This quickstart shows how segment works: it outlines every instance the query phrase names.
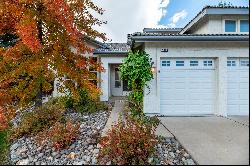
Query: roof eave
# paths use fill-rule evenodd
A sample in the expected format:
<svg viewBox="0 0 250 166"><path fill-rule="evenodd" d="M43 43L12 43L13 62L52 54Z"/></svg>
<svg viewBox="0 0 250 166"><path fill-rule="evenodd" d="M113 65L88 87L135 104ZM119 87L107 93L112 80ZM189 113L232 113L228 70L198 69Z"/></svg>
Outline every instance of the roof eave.
<svg viewBox="0 0 250 166"><path fill-rule="evenodd" d="M132 39L133 40L136 42L146 42L163 41L169 42L174 41L233 41L248 42L249 40L249 36L133 36Z"/></svg>
<svg viewBox="0 0 250 166"><path fill-rule="evenodd" d="M92 54L97 55L111 55L118 54L116 55L120 54L121 55L125 55L129 53L127 51L121 52L109 51L111 52L106 51L104 52L95 52Z"/></svg>

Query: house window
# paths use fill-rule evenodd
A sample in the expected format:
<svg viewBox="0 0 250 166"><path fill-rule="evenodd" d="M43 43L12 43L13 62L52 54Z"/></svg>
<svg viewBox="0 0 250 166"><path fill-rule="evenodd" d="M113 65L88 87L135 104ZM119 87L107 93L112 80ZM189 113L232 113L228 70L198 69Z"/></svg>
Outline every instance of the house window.
<svg viewBox="0 0 250 166"><path fill-rule="evenodd" d="M184 66L184 61L176 61L176 66Z"/></svg>
<svg viewBox="0 0 250 166"><path fill-rule="evenodd" d="M90 59L90 63L91 65L89 67L90 74L89 78L90 82L92 82L96 87L98 84L98 80L97 82L98 78L98 73L96 65L97 67L96 63L97 65L98 61L97 57L91 57Z"/></svg>
<svg viewBox="0 0 250 166"><path fill-rule="evenodd" d="M170 64L170 61L162 61L162 66L164 67L168 66L169 68Z"/></svg>
<svg viewBox="0 0 250 166"><path fill-rule="evenodd" d="M249 32L249 20L240 20L240 32Z"/></svg>
<svg viewBox="0 0 250 166"><path fill-rule="evenodd" d="M190 66L198 66L199 65L198 61L190 61Z"/></svg>
<svg viewBox="0 0 250 166"><path fill-rule="evenodd" d="M225 20L225 32L236 32L236 21L234 20Z"/></svg>
<svg viewBox="0 0 250 166"><path fill-rule="evenodd" d="M240 63L241 66L249 66L249 61L247 60L241 60Z"/></svg>
<svg viewBox="0 0 250 166"><path fill-rule="evenodd" d="M203 61L204 66L213 66L213 61Z"/></svg>
<svg viewBox="0 0 250 166"><path fill-rule="evenodd" d="M119 68L115 68L115 88L120 88L121 86L120 73Z"/></svg>
<svg viewBox="0 0 250 166"><path fill-rule="evenodd" d="M232 66L236 66L236 61L232 60L228 60L230 61L227 61L227 66L231 67Z"/></svg>

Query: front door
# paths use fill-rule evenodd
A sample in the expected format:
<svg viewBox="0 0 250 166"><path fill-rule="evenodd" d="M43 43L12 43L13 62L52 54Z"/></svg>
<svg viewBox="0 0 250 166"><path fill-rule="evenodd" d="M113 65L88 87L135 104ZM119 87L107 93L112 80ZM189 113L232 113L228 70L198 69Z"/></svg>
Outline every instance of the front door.
<svg viewBox="0 0 250 166"><path fill-rule="evenodd" d="M111 68L111 92L112 96L123 96L123 83L121 79L121 74L119 70L119 65L112 65Z"/></svg>

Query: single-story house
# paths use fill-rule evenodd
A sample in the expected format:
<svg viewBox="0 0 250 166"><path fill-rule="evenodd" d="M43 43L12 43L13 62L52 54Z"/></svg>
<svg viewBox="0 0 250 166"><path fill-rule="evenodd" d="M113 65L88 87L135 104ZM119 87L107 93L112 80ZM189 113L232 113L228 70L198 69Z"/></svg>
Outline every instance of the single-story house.
<svg viewBox="0 0 250 166"><path fill-rule="evenodd" d="M160 29L146 28L141 32L129 34L127 43L101 43L93 40L91 46L96 49L92 56L96 57L97 61L101 62L106 72L96 73L96 78L102 81L97 85L102 89L101 101L108 101L111 96L124 96L128 94L129 90L126 81L122 80L120 75L119 68L130 49L137 50L145 50L153 60L154 78L149 82L150 94L145 87L144 106L144 111L146 114L171 116L191 116L218 115L222 116L235 115L249 115L249 7L228 7L206 6L183 28L166 28Z"/></svg>

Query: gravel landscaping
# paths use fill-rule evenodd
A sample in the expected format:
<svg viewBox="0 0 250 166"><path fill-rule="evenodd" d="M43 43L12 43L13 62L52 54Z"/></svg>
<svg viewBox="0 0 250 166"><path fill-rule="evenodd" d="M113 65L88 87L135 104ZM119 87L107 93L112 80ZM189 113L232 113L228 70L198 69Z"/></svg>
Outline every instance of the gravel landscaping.
<svg viewBox="0 0 250 166"><path fill-rule="evenodd" d="M156 166L157 165L196 165L193 159L192 158L185 150L178 141L173 138L166 138L160 137L162 138L157 138L159 139L159 143L156 148L156 152L154 158ZM149 159L153 161L153 158Z"/></svg>
<svg viewBox="0 0 250 166"><path fill-rule="evenodd" d="M97 164L96 158L99 152L99 148L97 144L98 139L100 136L101 132L105 125L108 118L110 112L107 111L105 112L94 113L89 115L84 115L77 113L69 113L65 115L71 118L75 122L77 121L81 123L79 131L79 135L76 141L68 148L63 150L57 151L49 142L44 146L40 146L36 143L35 138L27 138L23 137L14 142L13 143L10 148L10 155L9 153L10 164L25 165L74 165Z"/></svg>
<svg viewBox="0 0 250 166"><path fill-rule="evenodd" d="M17 140L10 145L9 163L19 165L89 165L93 165L97 164L97 158L100 148L98 142L101 133L106 123L110 113L109 111L90 114L83 114L71 112L66 113L65 117L68 117L75 122L80 122L81 125L79 131L79 135L76 140L69 148L58 151L48 142L45 143L45 145L41 146L37 144L34 137L29 138L23 137ZM191 157L174 138L167 138L159 137L159 142L156 147L156 151L155 156L149 159L150 163L158 165L195 165L195 163Z"/></svg>

